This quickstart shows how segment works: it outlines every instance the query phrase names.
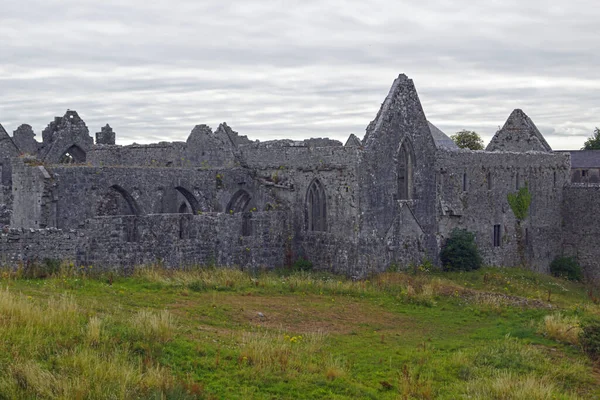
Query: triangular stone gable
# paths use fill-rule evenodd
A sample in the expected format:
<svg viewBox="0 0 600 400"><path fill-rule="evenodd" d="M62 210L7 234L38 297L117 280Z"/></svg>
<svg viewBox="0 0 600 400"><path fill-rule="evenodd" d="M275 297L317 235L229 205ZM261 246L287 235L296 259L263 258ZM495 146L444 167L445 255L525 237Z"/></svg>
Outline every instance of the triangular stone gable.
<svg viewBox="0 0 600 400"><path fill-rule="evenodd" d="M356 135L352 134L350 134L344 146L347 147L349 146L358 147L362 146L362 144L360 140Z"/></svg>
<svg viewBox="0 0 600 400"><path fill-rule="evenodd" d="M89 135L89 131L85 123L80 117L76 111L68 109L63 117L57 117L46 127L42 133L42 137L43 141L41 151L41 158L48 163L59 163L62 157L69 148L73 147L77 147L81 153L81 159L77 162L83 162L85 158L85 153L90 149L93 144L93 138Z"/></svg>
<svg viewBox="0 0 600 400"><path fill-rule="evenodd" d="M501 151L524 152L530 151L551 152L552 150L531 119L520 109L515 109L511 114L504 125L494 136L486 148L486 151Z"/></svg>
<svg viewBox="0 0 600 400"><path fill-rule="evenodd" d="M375 119L367 127L363 143L366 147L372 145L374 141L381 140L376 137L387 133L393 124L395 128L408 129L414 131L427 125L427 121L415 87L413 81L404 74L400 74L394 81L386 98L380 108Z"/></svg>
<svg viewBox="0 0 600 400"><path fill-rule="evenodd" d="M413 81L402 73L395 80L375 118L366 129L359 165L360 202L362 209L361 234L384 237L396 215L397 208L395 204L398 200L406 202L406 206L410 207L415 219L425 232L425 238L421 245L432 259L437 249L434 233L436 215L430 211L435 209L435 175L432 171L436 157L437 147ZM404 183L400 183L399 176L401 169L404 173Z"/></svg>
<svg viewBox="0 0 600 400"><path fill-rule="evenodd" d="M0 123L0 157L3 158L18 156L20 152L18 148L15 144L10 136Z"/></svg>

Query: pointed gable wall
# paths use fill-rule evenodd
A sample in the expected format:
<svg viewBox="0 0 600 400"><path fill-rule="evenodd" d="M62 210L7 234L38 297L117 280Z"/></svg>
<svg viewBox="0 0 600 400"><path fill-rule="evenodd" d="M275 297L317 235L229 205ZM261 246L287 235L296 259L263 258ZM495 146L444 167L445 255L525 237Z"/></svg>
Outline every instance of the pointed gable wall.
<svg viewBox="0 0 600 400"><path fill-rule="evenodd" d="M0 123L0 159L8 159L17 156L21 153L17 147L2 125Z"/></svg>
<svg viewBox="0 0 600 400"><path fill-rule="evenodd" d="M435 172L432 167L435 161L436 145L413 82L403 73L394 82L374 121L369 124L363 141L364 151L359 167L359 172L361 179L361 207L364 234L384 237L402 206L408 206L425 233L426 237L424 246L432 259L435 259L436 247L434 236L435 228ZM398 168L407 157L410 161L410 168ZM401 152L401 147L408 151L407 155ZM410 179L410 184L406 185L406 179ZM405 191L401 190L401 185L405 185Z"/></svg>
<svg viewBox="0 0 600 400"><path fill-rule="evenodd" d="M356 135L352 134L350 134L344 146L346 147L351 146L358 147L362 146L362 142L360 140Z"/></svg>
<svg viewBox="0 0 600 400"><path fill-rule="evenodd" d="M486 148L486 151L505 151L522 152L533 151L548 152L553 151L548 144L531 119L520 109L515 109L511 114L504 125L494 136Z"/></svg>
<svg viewBox="0 0 600 400"><path fill-rule="evenodd" d="M60 162L62 156L73 147L77 149L81 154L81 161L85 160L86 154L93 145L93 138L89 135L89 131L85 123L79 116L76 111L68 110L63 117L56 117L54 121L50 123L42 133L43 143L40 152L41 158L46 162L51 164Z"/></svg>
<svg viewBox="0 0 600 400"><path fill-rule="evenodd" d="M25 153L36 156L38 152L40 145L35 139L35 134L31 126L27 124L21 124L13 133L13 140L15 144L19 149L21 153Z"/></svg>

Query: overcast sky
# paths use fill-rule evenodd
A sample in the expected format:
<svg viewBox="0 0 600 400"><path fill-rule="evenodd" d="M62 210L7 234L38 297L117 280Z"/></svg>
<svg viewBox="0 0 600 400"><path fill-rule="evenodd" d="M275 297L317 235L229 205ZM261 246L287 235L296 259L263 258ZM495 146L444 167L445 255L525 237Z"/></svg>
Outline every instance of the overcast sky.
<svg viewBox="0 0 600 400"><path fill-rule="evenodd" d="M30 123L41 142L41 132L52 118L74 108L86 122L92 135L108 122L116 132L118 144L185 140L194 125L204 123L216 128L224 120L236 131L253 139L328 137L344 141L351 132L362 138L397 74L405 73L414 80L428 119L449 135L463 128L479 132L486 143L515 108L522 108L533 120L554 149L579 149L600 120L600 6L593 0L550 1L522 0L475 1L305 0L300 1L148 0L76 0L0 0L0 122L10 134L22 123Z"/></svg>

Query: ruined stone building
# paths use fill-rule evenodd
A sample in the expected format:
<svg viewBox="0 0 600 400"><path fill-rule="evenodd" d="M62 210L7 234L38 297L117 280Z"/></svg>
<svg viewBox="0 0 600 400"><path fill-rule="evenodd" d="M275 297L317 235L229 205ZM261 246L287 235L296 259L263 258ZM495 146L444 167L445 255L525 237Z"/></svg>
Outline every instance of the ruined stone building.
<svg viewBox="0 0 600 400"><path fill-rule="evenodd" d="M54 119L44 130L39 144L30 125L21 125L11 137L0 127L1 222L6 225L0 238L0 253L6 265L46 258L70 259L79 264L126 268L136 264L160 262L172 267L195 264L252 267L289 265L302 256L318 267L357 276L386 269L391 264L405 266L428 259L437 264L441 245L455 227L472 230L487 265L510 266L522 263L517 253L516 222L506 197L526 184L533 197L529 215L522 224L526 262L536 270L546 271L551 260L562 254L577 256L590 274L595 272L600 246L596 246L600 225L591 210L600 207L600 184L571 182L571 153L553 152L532 121L520 110L515 109L484 151L461 150L427 119L412 81L400 74L362 140L351 134L345 144L328 139L252 141L222 124L214 131L206 125L196 125L185 142L163 142L147 145L115 146L115 134L108 124L95 134L95 143L85 123L74 110Z"/></svg>

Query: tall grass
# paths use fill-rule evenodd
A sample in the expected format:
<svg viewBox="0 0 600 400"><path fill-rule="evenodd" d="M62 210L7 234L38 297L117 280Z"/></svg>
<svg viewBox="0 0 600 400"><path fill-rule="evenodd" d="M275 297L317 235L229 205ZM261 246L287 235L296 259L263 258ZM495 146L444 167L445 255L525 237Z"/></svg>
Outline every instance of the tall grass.
<svg viewBox="0 0 600 400"><path fill-rule="evenodd" d="M467 398L473 399L490 400L502 400L506 399L519 400L543 400L561 398L577 399L577 396L573 394L565 396L549 378L541 377L531 374L524 375L505 370L496 370L489 376L477 378L466 383L466 392Z"/></svg>
<svg viewBox="0 0 600 400"><path fill-rule="evenodd" d="M566 316L560 313L554 313L556 314L546 315L540 325L539 331L544 335L551 339L561 342L575 345L579 344L579 337L581 330L579 318L575 316Z"/></svg>
<svg viewBox="0 0 600 400"><path fill-rule="evenodd" d="M305 333L301 335L289 335L280 331L261 330L252 332L245 332L242 337L239 360L240 365L249 367L261 373L271 372L292 376L300 375L305 373L322 374L327 380L334 380L345 375L347 370L345 361L341 358L332 356L324 350L327 335L320 331Z"/></svg>
<svg viewBox="0 0 600 400"><path fill-rule="evenodd" d="M476 351L459 351L449 359L449 367L455 370L458 376L466 382L452 385L457 392L462 392L466 398L483 399L578 399L577 394L570 391L577 382L590 381L586 374L587 366L580 361L575 361L568 359L551 359L540 347L530 345L507 335L503 340L494 341Z"/></svg>
<svg viewBox="0 0 600 400"><path fill-rule="evenodd" d="M170 373L151 361L143 363L140 357L131 351L129 344L130 338L113 336L103 328L102 319L97 316L88 317L71 296L64 295L49 298L43 301L35 301L27 296L2 288L0 295L0 398L74 398L89 399L112 398L123 399L140 398L157 391L161 394L176 384ZM144 329L146 339L164 341L172 336L172 317L166 312L155 314L144 312L133 318L131 323L126 320L116 322L133 330Z"/></svg>
<svg viewBox="0 0 600 400"><path fill-rule="evenodd" d="M534 308L548 308L548 297L553 304L557 298L564 302L566 297L573 296L567 286L571 284L549 276L535 275L530 272L513 268L505 271L487 269L470 274L417 272L419 273L387 272L375 275L363 280L352 280L346 277L332 274L300 271L289 273L284 270L253 274L233 268L192 268L184 270L167 270L163 268L147 267L140 267L135 270L135 277L169 287L179 287L186 290L199 291L217 290L215 291L276 290L283 292L298 292L320 294L363 296L377 296L383 293L394 295L402 302L433 306L442 298L460 298L485 309L499 312L507 307ZM463 282L467 279L475 283Z"/></svg>
<svg viewBox="0 0 600 400"><path fill-rule="evenodd" d="M137 333L148 341L157 341L161 343L165 343L171 339L174 333L174 323L171 313L167 310L162 310L158 313L147 310L141 310L133 317L132 324L133 327Z"/></svg>

